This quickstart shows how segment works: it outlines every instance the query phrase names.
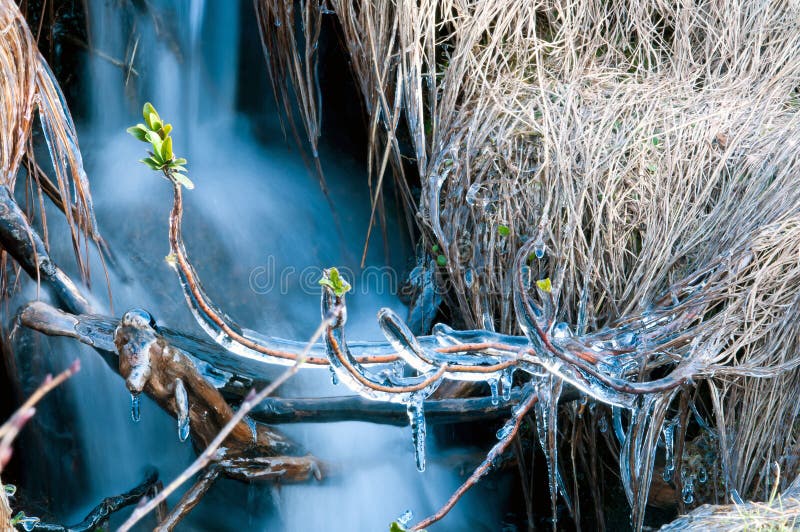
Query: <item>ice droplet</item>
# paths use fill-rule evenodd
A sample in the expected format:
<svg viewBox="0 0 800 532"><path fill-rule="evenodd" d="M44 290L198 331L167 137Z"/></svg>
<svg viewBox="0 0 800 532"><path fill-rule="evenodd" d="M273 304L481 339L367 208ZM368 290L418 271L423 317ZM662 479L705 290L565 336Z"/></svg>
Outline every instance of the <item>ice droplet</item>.
<svg viewBox="0 0 800 532"><path fill-rule="evenodd" d="M544 242L540 236L534 244L534 252L535 256L539 259L543 259L546 253L546 247Z"/></svg>
<svg viewBox="0 0 800 532"><path fill-rule="evenodd" d="M337 374L334 367L330 364L329 369L331 376L331 381L333 385L338 385L339 381Z"/></svg>
<svg viewBox="0 0 800 532"><path fill-rule="evenodd" d="M425 463L426 459L425 454L426 424L422 401L418 400L413 400L407 404L407 412L410 422L412 433L412 439L414 446L416 466L418 471L423 472L425 469Z"/></svg>
<svg viewBox="0 0 800 532"><path fill-rule="evenodd" d="M491 396L491 401L493 406L497 406L499 404L498 379L489 379L488 382L490 388Z"/></svg>
<svg viewBox="0 0 800 532"><path fill-rule="evenodd" d="M6 496L10 498L14 496L16 492L17 489L15 485L11 484L6 484L3 486Z"/></svg>
<svg viewBox="0 0 800 532"><path fill-rule="evenodd" d="M564 339L568 338L572 336L572 332L569 326L566 322L558 322L553 329L553 337L557 339Z"/></svg>
<svg viewBox="0 0 800 532"><path fill-rule="evenodd" d="M188 438L190 433L190 425L189 420L187 417L186 419L178 422L178 426L179 440L184 443Z"/></svg>
<svg viewBox="0 0 800 532"><path fill-rule="evenodd" d="M140 420L140 398L139 394L131 394L131 418L133 421L138 423Z"/></svg>
<svg viewBox="0 0 800 532"><path fill-rule="evenodd" d="M599 420L598 421L598 428L601 433L605 433L608 429L608 424L605 416L601 416Z"/></svg>
<svg viewBox="0 0 800 532"><path fill-rule="evenodd" d="M700 466L697 472L697 478L698 482L702 483L706 483L708 479L708 476L707 471L704 466Z"/></svg>
<svg viewBox="0 0 800 532"><path fill-rule="evenodd" d="M413 517L413 512L410 510L406 510L401 516L396 519L397 524L401 526L401 527L405 529L411 521Z"/></svg>
<svg viewBox="0 0 800 532"><path fill-rule="evenodd" d="M472 206L476 205L479 201L478 196L481 186L480 183L476 182L471 185L467 191L465 199L468 204Z"/></svg>
<svg viewBox="0 0 800 532"><path fill-rule="evenodd" d="M512 389L514 368L509 368L502 371L500 378L500 383L502 386L502 395L503 401L509 401L511 397L511 393Z"/></svg>
<svg viewBox="0 0 800 532"><path fill-rule="evenodd" d="M496 436L498 440L503 440L512 432L513 428L513 424L507 423L497 431Z"/></svg>
<svg viewBox="0 0 800 532"><path fill-rule="evenodd" d="M473 286L474 280L474 274L473 270L469 269L465 271L464 276L464 280L467 288L471 288Z"/></svg>

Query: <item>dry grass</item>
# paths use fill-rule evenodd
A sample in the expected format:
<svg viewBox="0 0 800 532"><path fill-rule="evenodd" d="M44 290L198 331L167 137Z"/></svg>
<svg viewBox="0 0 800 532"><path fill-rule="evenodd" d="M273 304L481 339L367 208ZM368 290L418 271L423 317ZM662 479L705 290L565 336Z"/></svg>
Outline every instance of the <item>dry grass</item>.
<svg viewBox="0 0 800 532"><path fill-rule="evenodd" d="M89 271L86 256L90 239L102 246L95 222L88 180L84 171L73 122L55 78L39 52L32 34L13 0L0 0L0 126L3 132L0 138L0 184L13 191L17 183L21 164L25 167L33 197L29 197L29 217L36 207L42 220L43 236L47 243L47 223L45 214L43 193L50 197L66 217L75 254L82 277L88 281ZM53 180L36 164L31 133L37 111L51 159ZM6 254L2 251L2 263L7 264Z"/></svg>
<svg viewBox="0 0 800 532"><path fill-rule="evenodd" d="M522 2L514 0L457 0L371 3L332 0L370 123L370 168L376 201L386 170L392 169L403 187L401 141L409 139L423 186L418 202L406 188L404 196L417 212L427 250L436 243L447 257L445 268L431 263L439 280L451 283L445 300L465 327L518 331L510 295L513 257L524 241L539 240L547 249L547 260L530 262L537 275L551 277L560 317L579 333L590 332L646 310L673 283L722 259L743 266L732 275L722 275L703 289L704 316L676 335L679 340L697 339L711 347L700 388L713 405L708 418L718 438L720 463L724 464L729 488L746 497L766 498L769 463L781 460L788 478L795 478L798 465L790 460L797 447L800 319L800 212L800 135L800 7L795 1L755 0L730 4L711 1L561 0ZM658 399L652 418L664 419L675 407L669 395ZM638 452L651 455L661 426L660 421L650 428L648 441ZM650 478L641 470L641 486L633 499L646 498ZM297 46L287 41L269 48L273 57ZM298 85L315 86L313 67Z"/></svg>

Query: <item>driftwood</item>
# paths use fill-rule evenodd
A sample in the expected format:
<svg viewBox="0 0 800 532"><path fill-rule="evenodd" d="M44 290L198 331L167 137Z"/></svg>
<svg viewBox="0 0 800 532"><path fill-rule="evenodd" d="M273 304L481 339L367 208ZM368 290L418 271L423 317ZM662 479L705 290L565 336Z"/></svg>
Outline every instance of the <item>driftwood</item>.
<svg viewBox="0 0 800 532"><path fill-rule="evenodd" d="M152 318L145 311L133 310L124 314L115 331L114 341L119 357L119 370L134 398L144 392L178 420L178 435L185 440L191 432L194 445L200 450L205 449L234 415L233 410L220 393L196 369L191 358L183 351L172 346L157 334L151 325ZM290 457L280 455L297 454L300 450L297 445L275 430L246 418L236 425L225 440L221 458L230 463L230 467L223 466L223 473L242 480L256 480L264 478L279 478L283 481L304 481L312 477L321 478L320 465L312 456Z"/></svg>

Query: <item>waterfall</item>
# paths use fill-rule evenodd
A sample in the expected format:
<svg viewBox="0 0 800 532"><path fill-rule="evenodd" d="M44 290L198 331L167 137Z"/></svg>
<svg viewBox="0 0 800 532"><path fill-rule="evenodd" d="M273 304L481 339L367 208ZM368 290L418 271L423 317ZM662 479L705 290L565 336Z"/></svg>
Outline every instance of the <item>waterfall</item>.
<svg viewBox="0 0 800 532"><path fill-rule="evenodd" d="M321 156L342 223L344 240L338 235L316 177L308 171L294 146L287 150L269 92L251 2L157 1L121 9L115 2L89 2L91 47L80 83L86 114L78 123L81 146L92 188L100 227L120 264L110 275L116 316L131 307L147 308L160 322L202 336L184 303L177 280L164 262L171 192L167 183L139 163L141 145L125 134L125 128L141 120L139 113L143 101L152 101L161 114L174 124L175 153L189 160L189 172L197 188L186 195L185 239L208 293L242 324L265 333L298 339L308 338L319 323L319 296L308 289L307 269L341 264L357 271L370 209L365 166L325 142L334 134L324 135ZM428 470L417 473L409 428L351 422L295 425L280 428L332 467L330 477L321 483L273 488L268 484L247 485L222 479L183 523L180 529L328 531L383 530L409 508L420 519L442 505L463 479L456 467L442 460L430 438ZM165 483L177 475L194 457L190 442L178 442L174 421L145 397L140 404L141 423L131 422L130 398L122 382L92 350L62 339L41 340L66 361L79 355L85 369L66 387L76 421L80 474L48 492L52 497L65 497L72 503L59 518L75 521L103 497L122 492L139 482L147 465L156 466ZM348 332L351 338L380 339L375 313L383 306L407 314L396 294L362 293L357 286L349 302ZM449 528L480 529L482 523L498 523L498 513L473 493L447 517ZM328 371L303 372L281 391L298 396L325 396L349 393L345 387L332 385ZM100 262L93 260L93 293L100 306L109 309ZM238 105L243 93L267 106L261 117L247 116ZM374 237L367 263L384 267L383 244ZM269 292L253 285L254 271L278 276ZM65 263L72 249L51 237L54 256ZM392 221L387 230L391 243L401 240L401 229ZM405 259L396 248L391 266L401 272ZM27 288L23 297L36 297L32 287Z"/></svg>

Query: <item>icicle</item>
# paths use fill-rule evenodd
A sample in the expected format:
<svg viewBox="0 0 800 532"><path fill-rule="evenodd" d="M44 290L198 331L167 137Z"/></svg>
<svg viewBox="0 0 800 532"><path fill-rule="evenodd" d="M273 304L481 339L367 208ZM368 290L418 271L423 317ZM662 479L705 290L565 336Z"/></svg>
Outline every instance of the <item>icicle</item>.
<svg viewBox="0 0 800 532"><path fill-rule="evenodd" d="M560 490L567 505L571 508L571 502L568 498L558 469L557 436L557 407L562 388L562 381L556 377L551 375L536 388L539 395L539 400L536 405L536 425L538 438L546 458L548 471L553 530L557 525L557 497Z"/></svg>
<svg viewBox="0 0 800 532"><path fill-rule="evenodd" d="M333 385L338 385L339 381L337 374L333 366L332 365L328 367L331 375L331 381Z"/></svg>
<svg viewBox="0 0 800 532"><path fill-rule="evenodd" d="M603 414L598 421L598 428L601 433L605 433L608 429L608 425L605 414L604 416Z"/></svg>
<svg viewBox="0 0 800 532"><path fill-rule="evenodd" d="M615 435L620 445L624 444L625 440L625 433L622 427L622 408L614 406L612 408L612 419L614 430Z"/></svg>
<svg viewBox="0 0 800 532"><path fill-rule="evenodd" d="M490 388L492 405L496 406L499 404L498 381L497 379L489 379L488 382Z"/></svg>
<svg viewBox="0 0 800 532"><path fill-rule="evenodd" d="M700 466L697 472L697 479L699 483L703 484L707 482L708 478L707 470L702 466Z"/></svg>
<svg viewBox="0 0 800 532"><path fill-rule="evenodd" d="M682 498L684 503L688 505L694 503L694 475L686 474L685 470L683 470L681 475L683 484L682 491Z"/></svg>
<svg viewBox="0 0 800 532"><path fill-rule="evenodd" d="M407 412L409 417L415 453L415 458L417 470L421 472L425 471L425 463L426 459L425 454L426 424L422 401L414 399L407 404Z"/></svg>
<svg viewBox="0 0 800 532"><path fill-rule="evenodd" d="M675 422L670 422L665 424L662 430L665 446L665 464L663 474L664 481L669 482L672 478L675 467L674 450L674 436Z"/></svg>
<svg viewBox="0 0 800 532"><path fill-rule="evenodd" d="M511 394L513 382L513 376L515 368L508 368L503 370L500 377L500 383L502 386L502 395L503 401L509 401L511 397Z"/></svg>
<svg viewBox="0 0 800 532"><path fill-rule="evenodd" d="M482 322L484 330L495 332L494 324L494 320L492 314L487 310L485 310L482 315Z"/></svg>
<svg viewBox="0 0 800 532"><path fill-rule="evenodd" d="M181 379L176 379L175 384L175 397L177 412L179 441L184 442L189 437L190 431L190 423L189 412L188 395Z"/></svg>
<svg viewBox="0 0 800 532"><path fill-rule="evenodd" d="M140 420L140 398L139 394L131 394L131 417L133 421L138 423Z"/></svg>

